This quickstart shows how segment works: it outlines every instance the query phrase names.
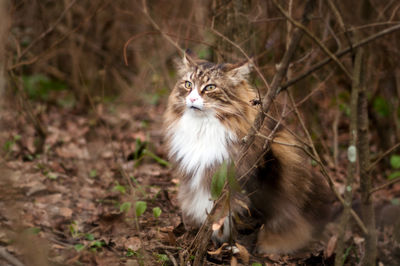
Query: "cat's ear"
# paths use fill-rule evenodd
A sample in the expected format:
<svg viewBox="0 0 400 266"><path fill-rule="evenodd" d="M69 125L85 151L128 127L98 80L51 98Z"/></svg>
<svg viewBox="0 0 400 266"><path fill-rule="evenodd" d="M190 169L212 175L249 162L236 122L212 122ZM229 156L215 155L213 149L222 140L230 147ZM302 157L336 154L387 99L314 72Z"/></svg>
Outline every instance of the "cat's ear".
<svg viewBox="0 0 400 266"><path fill-rule="evenodd" d="M183 59L181 60L177 60L176 63L177 68L178 72L181 76L183 75L195 67L196 63L195 62L195 55L188 49L184 52Z"/></svg>
<svg viewBox="0 0 400 266"><path fill-rule="evenodd" d="M231 79L237 83L238 83L243 80L246 80L251 72L252 72L254 65L253 61L251 60L247 60L240 63L234 64L229 64L224 68L226 72Z"/></svg>
<svg viewBox="0 0 400 266"><path fill-rule="evenodd" d="M194 53L191 50L187 49L184 54L183 59L183 64L184 64L186 68L191 68L195 66L195 61L196 57Z"/></svg>

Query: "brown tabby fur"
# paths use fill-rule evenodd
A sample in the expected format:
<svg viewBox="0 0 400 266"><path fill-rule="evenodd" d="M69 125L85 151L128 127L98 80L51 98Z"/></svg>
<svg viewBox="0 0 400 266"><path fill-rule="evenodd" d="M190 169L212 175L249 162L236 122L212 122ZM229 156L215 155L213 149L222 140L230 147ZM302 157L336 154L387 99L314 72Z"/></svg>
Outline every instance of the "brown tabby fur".
<svg viewBox="0 0 400 266"><path fill-rule="evenodd" d="M250 217L246 217L262 226L252 230L259 230L257 244L257 251L264 253L290 253L305 247L317 236L329 218L330 193L325 182L321 177L312 174L307 166L306 157L301 150L289 145L298 144L291 134L279 126L269 150L260 158L256 157L263 153L265 138L257 136L255 141L236 167L237 177L245 176L239 181L245 193L238 196L249 204ZM215 115L221 124L237 136L235 140L227 142L230 158L235 161L244 154L239 154L240 142L249 130L258 111L250 102L256 98L256 94L248 83L246 78L250 67L249 63L245 64L214 64L204 61L194 60L187 55L179 68L181 78L189 79L196 83L200 89L204 84L212 82L218 88L211 92L204 92L199 89L199 93L204 101L204 108L214 109ZM185 79L178 81L169 98L167 110L165 116L165 128L167 145L170 151L170 158L175 164L175 173L181 180L178 198L182 206L184 222L187 226L200 227L201 219L195 217L189 212L194 193L205 191L209 193L213 174L219 166L220 161L210 165L203 173L200 187L195 189L190 186L190 182L195 177L193 173L182 168L182 159L176 159L176 152L172 151L172 132L187 109L185 98L190 92L184 88ZM275 126L275 122L269 120L264 123L260 133L267 137ZM248 216L248 211L237 204L234 199L233 208L239 217ZM204 112L200 110L195 112Z"/></svg>

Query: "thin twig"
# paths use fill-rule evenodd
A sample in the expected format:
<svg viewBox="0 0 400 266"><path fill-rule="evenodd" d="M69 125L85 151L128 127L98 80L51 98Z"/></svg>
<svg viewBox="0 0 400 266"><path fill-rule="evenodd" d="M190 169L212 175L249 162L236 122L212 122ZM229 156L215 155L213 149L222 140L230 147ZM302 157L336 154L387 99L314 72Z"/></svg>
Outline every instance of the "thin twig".
<svg viewBox="0 0 400 266"><path fill-rule="evenodd" d="M177 50L181 52L181 54L184 54L184 50L175 42L166 34L164 33L160 27L153 19L150 15L148 11L146 0L142 0L143 9L142 10L145 15L154 28L160 32L164 38L174 46Z"/></svg>
<svg viewBox="0 0 400 266"><path fill-rule="evenodd" d="M299 81L303 79L314 72L327 64L332 61L332 57L327 57L318 63L312 66L307 70L301 74L300 74L296 77L290 80L281 86L279 92L286 89L294 84ZM400 30L400 23L396 25L388 28L370 36L361 41L354 44L353 47L354 49L360 47L369 43L383 36L399 30ZM348 47L336 53L335 52L335 56L339 58L352 51L351 47Z"/></svg>
<svg viewBox="0 0 400 266"><path fill-rule="evenodd" d="M214 29L212 25L211 29L214 33L229 43L236 48L245 56L248 61L252 61L252 60L247 54L239 45L235 43L225 36L215 29ZM264 83L267 89L270 90L270 87L264 76L259 69L255 64L254 67L257 73Z"/></svg>
<svg viewBox="0 0 400 266"><path fill-rule="evenodd" d="M164 251L168 256L174 266L178 266L178 264L176 260L172 254L168 250L164 250Z"/></svg>
<svg viewBox="0 0 400 266"><path fill-rule="evenodd" d="M348 42L350 48L353 49L353 47L350 34L348 30L339 11L335 5L332 0L328 0L328 5L332 12L335 16L340 26L344 32L346 38Z"/></svg>
<svg viewBox="0 0 400 266"><path fill-rule="evenodd" d="M253 126L247 135L244 139L244 143L241 148L241 153L246 153L254 141L255 135L262 125L264 121L264 119L270 108L272 103L278 94L280 86L282 82L285 77L290 63L298 46L303 35L303 31L296 27L292 32L289 46L284 55L280 63L277 68L277 71L272 81L270 88L267 93L264 97L262 101L262 110L259 112L254 121ZM309 0L306 4L303 14L303 24L307 24L309 21L308 17L314 8L315 2L314 0Z"/></svg>
<svg viewBox="0 0 400 266"><path fill-rule="evenodd" d="M324 164L323 164L321 159L315 147L310 134L305 125L298 111L295 103L293 98L289 92L290 101L291 100L292 101L292 105L304 131L310 144L314 157L313 159L321 166L321 172L327 180L329 185L331 189L334 193L337 198L338 198L342 205L345 205L345 202L343 198L337 190L334 185L334 182L332 178L328 173ZM368 232L364 224L360 218L357 214L353 209L352 209L351 208L350 213L364 233Z"/></svg>
<svg viewBox="0 0 400 266"><path fill-rule="evenodd" d="M7 251L4 247L0 247L0 257L1 257L11 264L15 266L24 266L24 264L22 263L15 257L8 252Z"/></svg>
<svg viewBox="0 0 400 266"><path fill-rule="evenodd" d="M53 49L69 37L69 35L76 31L80 28L88 21L94 17L97 13L111 3L112 0L109 0L102 5L96 6L94 12L87 17L78 25L77 26L52 44L51 44L49 48L43 52L37 55L32 58L12 65L7 68L8 71L15 69L22 66L33 64L39 60L44 58L46 54L50 53Z"/></svg>
<svg viewBox="0 0 400 266"><path fill-rule="evenodd" d="M390 181L376 187L370 190L369 193L370 195L378 191L387 187L400 181L400 178L395 178L397 179L394 179Z"/></svg>
<svg viewBox="0 0 400 266"><path fill-rule="evenodd" d="M292 24L298 28L299 28L317 44L331 59L337 63L337 64L347 76L351 79L352 77L348 70L345 67L333 53L309 30L302 24L296 21L290 16L286 13L284 9L278 4L276 0L272 0L275 5L279 10Z"/></svg>
<svg viewBox="0 0 400 266"><path fill-rule="evenodd" d="M375 167L380 161L394 150L400 146L400 142L396 144L390 148L381 155L372 163L370 165L367 170L369 173L372 169L376 168Z"/></svg>
<svg viewBox="0 0 400 266"><path fill-rule="evenodd" d="M60 23L71 7L75 4L77 0L72 0L59 16L58 18L52 26L51 26L45 31L41 34L26 47L17 58L18 60L22 57L38 42L53 31L58 24Z"/></svg>

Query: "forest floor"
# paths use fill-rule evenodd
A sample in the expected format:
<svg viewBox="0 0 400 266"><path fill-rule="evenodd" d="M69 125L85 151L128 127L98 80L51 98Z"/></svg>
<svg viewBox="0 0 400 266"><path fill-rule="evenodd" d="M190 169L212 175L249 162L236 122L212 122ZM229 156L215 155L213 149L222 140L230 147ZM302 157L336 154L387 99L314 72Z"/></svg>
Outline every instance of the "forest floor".
<svg viewBox="0 0 400 266"><path fill-rule="evenodd" d="M37 138L33 124L26 112L16 111L16 107L2 109L1 120L2 130L0 134L4 155L0 165L0 264L6 263L6 257L19 259L24 265L143 265L173 265L180 262L180 257L193 239L193 235L185 231L182 225L177 198L178 181L172 174L170 168L161 158L165 159L166 155L162 145L161 125L164 106L150 106L145 108L125 105L99 104L95 108L85 113L66 108L48 105L41 110L40 121L47 128L43 154L34 154ZM239 263L258 265L332 265L334 259L333 248L336 240L334 235L327 239L328 244L324 245L312 252L298 256L251 256L247 263L239 256ZM392 241L392 230L379 235L380 256L385 256L388 265L397 260L400 248L398 243ZM348 247L346 251L348 264L356 264L362 251L363 237L349 230L347 238ZM220 252L211 244L207 265L229 264L231 260L227 252ZM400 196L400 185L396 185L376 195L378 202L383 202L383 198L395 199ZM396 206L396 202L392 200L392 206Z"/></svg>

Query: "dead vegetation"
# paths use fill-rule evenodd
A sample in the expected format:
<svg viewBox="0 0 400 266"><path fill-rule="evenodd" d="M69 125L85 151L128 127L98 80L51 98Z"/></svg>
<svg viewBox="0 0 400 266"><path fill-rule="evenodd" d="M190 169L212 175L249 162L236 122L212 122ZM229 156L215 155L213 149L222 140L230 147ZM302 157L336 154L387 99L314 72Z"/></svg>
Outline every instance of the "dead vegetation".
<svg viewBox="0 0 400 266"><path fill-rule="evenodd" d="M0 2L0 54L2 74L0 81L1 102L0 131L1 158L0 165L0 262L15 265L182 265L185 260L200 262L206 258L206 264L240 263L257 265L274 264L333 265L336 254L344 254L335 263L348 265L371 264L396 265L400 259L400 236L398 231L400 219L400 184L396 183L400 174L400 85L399 52L400 4L395 1L306 1L314 4L314 8L306 12L304 1L251 1L221 0L199 1L109 1L46 0L42 1L11 0ZM239 61L252 57L257 67L251 81L259 92L263 109L274 108L274 100L286 105L286 113L276 118L302 138L314 170L322 172L330 181L340 199L347 191L352 193L344 199L353 201L349 219L345 218L339 238L336 226L329 227L327 240L311 252L289 256L256 256L244 245L238 255L232 257L230 252L207 245L208 255L190 257L190 247L196 246L194 233L185 231L182 225L176 195L178 181L171 174L162 144L160 127L166 98L175 81L174 59L186 48L191 48L202 58L217 61ZM349 171L348 149L351 144L363 149L353 168ZM376 243L370 233L377 226ZM266 118L261 114L255 128ZM373 243L378 244L375 262ZM352 139L354 130L358 131L358 138ZM363 59L357 59L361 46ZM353 121L356 109L358 123ZM351 102L357 94L359 101Z"/></svg>

